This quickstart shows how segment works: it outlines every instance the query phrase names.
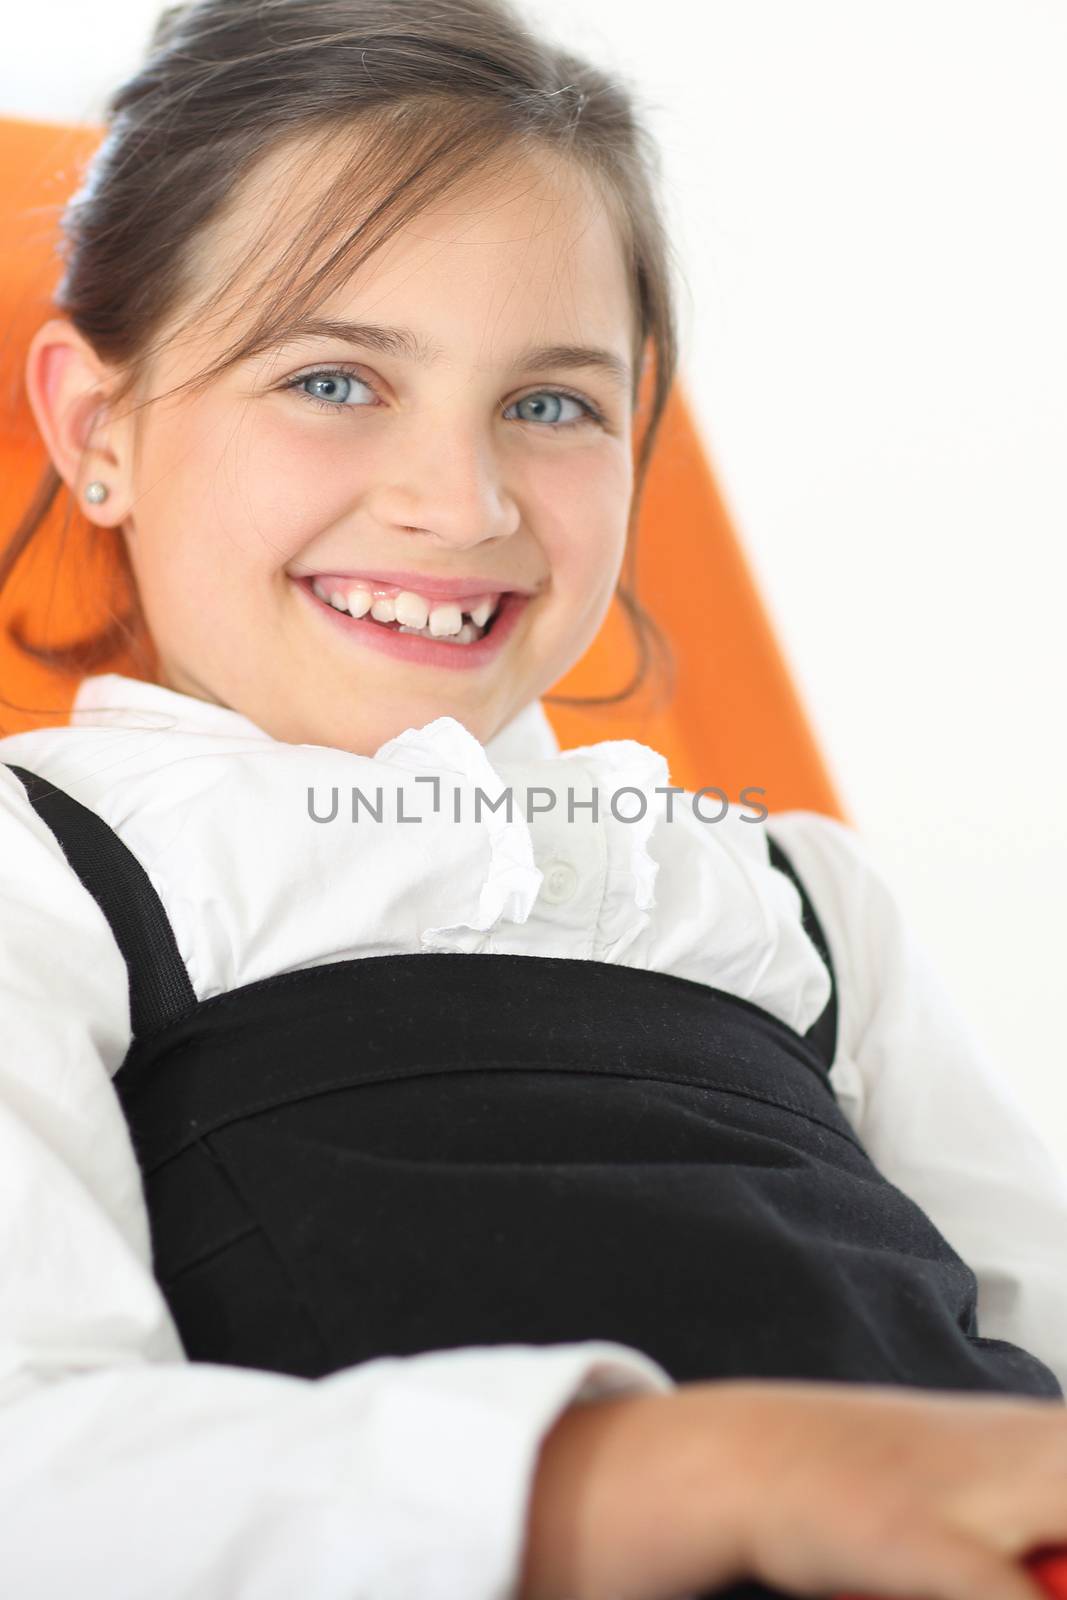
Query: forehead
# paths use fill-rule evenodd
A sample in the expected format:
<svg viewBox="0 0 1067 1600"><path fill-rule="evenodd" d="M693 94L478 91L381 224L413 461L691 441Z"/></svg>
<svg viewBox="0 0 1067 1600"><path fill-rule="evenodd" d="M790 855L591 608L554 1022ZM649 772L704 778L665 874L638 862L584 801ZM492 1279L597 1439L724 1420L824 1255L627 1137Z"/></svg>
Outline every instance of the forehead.
<svg viewBox="0 0 1067 1600"><path fill-rule="evenodd" d="M313 303L319 314L375 313L373 320L386 320L382 309L398 312L418 300L428 318L454 322L457 339L463 335L461 307L476 302L482 318L507 342L507 325L536 326L548 338L594 334L628 355L632 302L614 203L581 167L544 149L517 151L491 169L469 174L403 224L360 266L338 262ZM196 239L188 264L194 297L214 297L220 326L232 334L235 321L247 322L250 292L258 286L269 301L307 278L334 255L390 188L379 179L370 186L360 169L361 139L351 132L343 138L288 139L263 156L236 187L225 208Z"/></svg>

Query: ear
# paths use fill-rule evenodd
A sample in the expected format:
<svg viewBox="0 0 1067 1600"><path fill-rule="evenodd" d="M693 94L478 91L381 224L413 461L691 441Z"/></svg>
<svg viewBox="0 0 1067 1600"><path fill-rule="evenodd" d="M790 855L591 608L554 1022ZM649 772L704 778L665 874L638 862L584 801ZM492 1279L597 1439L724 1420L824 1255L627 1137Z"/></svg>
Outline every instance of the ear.
<svg viewBox="0 0 1067 1600"><path fill-rule="evenodd" d="M67 319L53 318L40 326L29 345L25 369L26 390L37 424L57 471L76 495L85 514L101 526L115 526L130 512L130 460L128 430L107 422L107 387L113 375L97 357L88 343ZM111 492L101 507L84 500L84 488L95 479L103 480Z"/></svg>

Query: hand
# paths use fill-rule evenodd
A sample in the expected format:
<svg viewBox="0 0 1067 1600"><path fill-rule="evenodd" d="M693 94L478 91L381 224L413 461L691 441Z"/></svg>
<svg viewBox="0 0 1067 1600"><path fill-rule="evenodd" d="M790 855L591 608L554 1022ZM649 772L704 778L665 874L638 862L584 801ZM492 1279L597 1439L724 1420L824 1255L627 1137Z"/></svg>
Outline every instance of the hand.
<svg viewBox="0 0 1067 1600"><path fill-rule="evenodd" d="M1043 1593L1055 1600L1067 1600L1067 1546L1061 1551L1040 1551L1027 1558L1027 1564L1032 1574L1041 1586ZM847 1596L837 1596L835 1600L870 1600L870 1597Z"/></svg>
<svg viewBox="0 0 1067 1600"><path fill-rule="evenodd" d="M738 1551L746 1576L800 1597L852 1593L927 1600L1041 1600L1048 1592L1022 1562L1040 1547L1067 1546L1067 1407L1056 1401L848 1384L728 1383L738 1423L731 1435L745 1483ZM695 1384L677 1391L689 1396L689 1426L698 1430L701 1404L713 1399L707 1422L722 1427L723 1384Z"/></svg>

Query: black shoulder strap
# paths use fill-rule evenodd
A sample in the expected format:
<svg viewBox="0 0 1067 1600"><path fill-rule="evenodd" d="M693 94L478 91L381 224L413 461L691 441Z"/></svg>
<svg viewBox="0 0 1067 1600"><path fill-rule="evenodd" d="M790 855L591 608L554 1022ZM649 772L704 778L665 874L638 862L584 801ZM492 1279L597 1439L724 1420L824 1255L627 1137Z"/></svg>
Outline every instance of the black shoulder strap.
<svg viewBox="0 0 1067 1600"><path fill-rule="evenodd" d="M6 763L25 786L31 804L56 837L70 865L106 915L129 970L131 1025L134 1038L195 1008L197 1000L164 908L141 863L103 818L49 781L23 767Z"/></svg>
<svg viewBox="0 0 1067 1600"><path fill-rule="evenodd" d="M804 930L815 945L827 967L831 982L830 997L822 1013L809 1028L804 1036L812 1045L829 1070L836 1056L837 1034L837 989L835 972L825 935L805 887L790 858L768 830L767 835L771 864L788 875L796 885L802 901L802 923Z"/></svg>

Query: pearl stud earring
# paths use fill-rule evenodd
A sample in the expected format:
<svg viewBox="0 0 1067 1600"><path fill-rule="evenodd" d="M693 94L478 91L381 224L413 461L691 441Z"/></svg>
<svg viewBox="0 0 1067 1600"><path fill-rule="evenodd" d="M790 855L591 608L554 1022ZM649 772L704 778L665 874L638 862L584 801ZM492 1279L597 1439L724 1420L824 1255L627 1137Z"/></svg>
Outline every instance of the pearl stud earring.
<svg viewBox="0 0 1067 1600"><path fill-rule="evenodd" d="M108 486L96 479L88 485L85 491L85 499L92 504L99 504L105 500L110 492Z"/></svg>

